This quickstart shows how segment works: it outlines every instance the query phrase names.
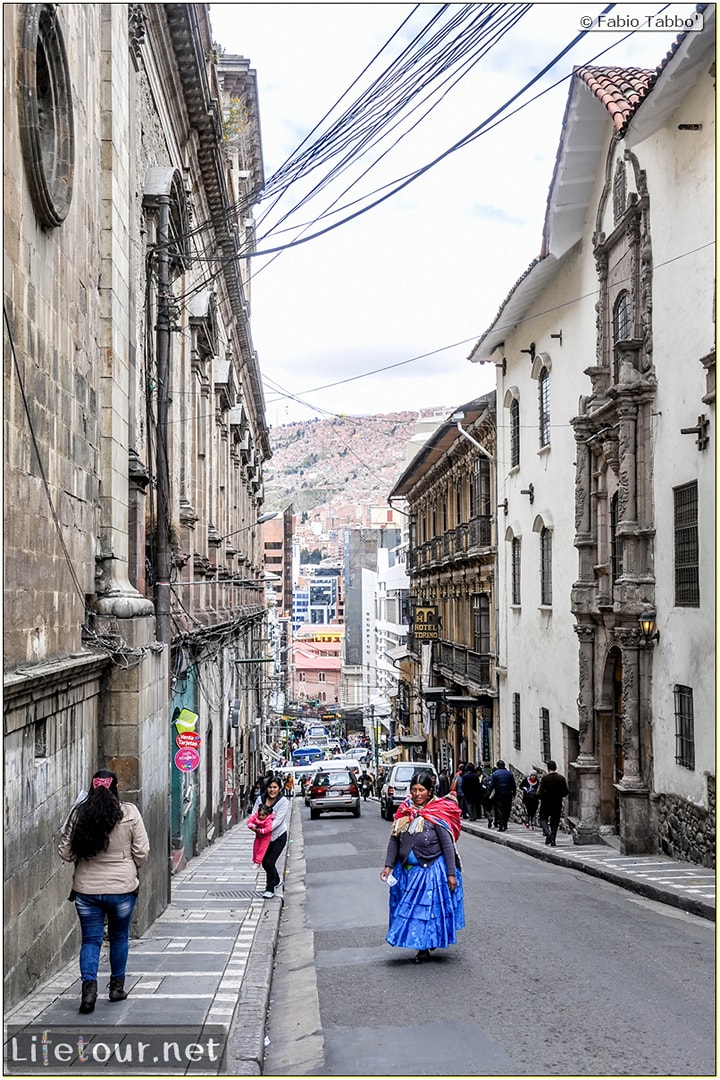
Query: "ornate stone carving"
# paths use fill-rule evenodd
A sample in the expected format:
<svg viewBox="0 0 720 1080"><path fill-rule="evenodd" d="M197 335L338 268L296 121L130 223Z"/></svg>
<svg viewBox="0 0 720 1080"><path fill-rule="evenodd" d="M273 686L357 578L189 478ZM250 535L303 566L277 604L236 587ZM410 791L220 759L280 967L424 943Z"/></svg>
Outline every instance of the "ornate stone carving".
<svg viewBox="0 0 720 1080"><path fill-rule="evenodd" d="M619 221L625 211L627 203L627 183L626 166L624 161L618 160L616 164L613 182L613 219L615 225Z"/></svg>
<svg viewBox="0 0 720 1080"><path fill-rule="evenodd" d="M129 44L130 52L134 60L139 60L141 47L145 43L146 31L146 23L144 9L144 5L137 3L128 4L128 26Z"/></svg>

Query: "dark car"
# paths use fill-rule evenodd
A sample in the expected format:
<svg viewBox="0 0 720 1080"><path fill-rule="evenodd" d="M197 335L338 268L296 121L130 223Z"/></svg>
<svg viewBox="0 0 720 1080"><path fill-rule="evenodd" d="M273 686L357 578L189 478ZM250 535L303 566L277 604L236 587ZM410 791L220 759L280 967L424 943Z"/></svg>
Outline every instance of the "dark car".
<svg viewBox="0 0 720 1080"><path fill-rule="evenodd" d="M328 768L317 771L309 786L309 803L311 819L316 819L324 812L351 812L356 817L360 817L360 795L356 776L347 768Z"/></svg>

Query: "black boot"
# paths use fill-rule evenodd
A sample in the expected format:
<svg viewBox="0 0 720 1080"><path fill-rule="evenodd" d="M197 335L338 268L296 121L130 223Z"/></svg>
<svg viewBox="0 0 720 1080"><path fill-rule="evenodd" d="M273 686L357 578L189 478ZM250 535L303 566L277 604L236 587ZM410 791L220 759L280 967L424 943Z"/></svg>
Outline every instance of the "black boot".
<svg viewBox="0 0 720 1080"><path fill-rule="evenodd" d="M80 1014L88 1014L94 1012L97 995L97 980L90 981L82 981L81 1002L79 1009Z"/></svg>
<svg viewBox="0 0 720 1080"><path fill-rule="evenodd" d="M109 1000L112 1002L124 1000L127 998L128 994L124 990L124 986L125 978L124 977L111 977L109 984Z"/></svg>

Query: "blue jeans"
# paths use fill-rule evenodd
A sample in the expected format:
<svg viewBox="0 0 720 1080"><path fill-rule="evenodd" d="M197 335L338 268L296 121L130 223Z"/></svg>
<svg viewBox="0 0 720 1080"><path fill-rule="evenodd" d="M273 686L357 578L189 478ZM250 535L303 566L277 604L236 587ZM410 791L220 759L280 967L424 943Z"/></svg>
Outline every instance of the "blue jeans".
<svg viewBox="0 0 720 1080"><path fill-rule="evenodd" d="M129 948L129 936L130 924L137 897L134 893L108 894L88 894L76 893L75 903L81 926L82 940L80 955L80 971L82 981L95 981L97 977L105 920L107 915L111 974L113 978L124 978Z"/></svg>

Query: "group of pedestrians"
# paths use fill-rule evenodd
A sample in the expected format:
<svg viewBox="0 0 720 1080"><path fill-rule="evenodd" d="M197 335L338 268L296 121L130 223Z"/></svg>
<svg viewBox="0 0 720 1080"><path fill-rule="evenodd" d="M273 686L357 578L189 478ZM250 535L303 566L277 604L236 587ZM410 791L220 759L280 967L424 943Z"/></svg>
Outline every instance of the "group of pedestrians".
<svg viewBox="0 0 720 1080"><path fill-rule="evenodd" d="M500 832L507 831L514 801L518 793L518 786L514 775L503 760L498 760L493 770L485 770L471 763L460 763L451 781L445 770L441 771L438 784L439 792L445 793L444 787L455 792L463 818L470 821L487 820L488 826ZM542 829L547 846L556 846L556 836L562 812L562 802L568 791L566 780L557 770L557 762L550 760L547 764L547 772L540 778L538 770L531 770L518 785L523 807L523 823L528 830Z"/></svg>

